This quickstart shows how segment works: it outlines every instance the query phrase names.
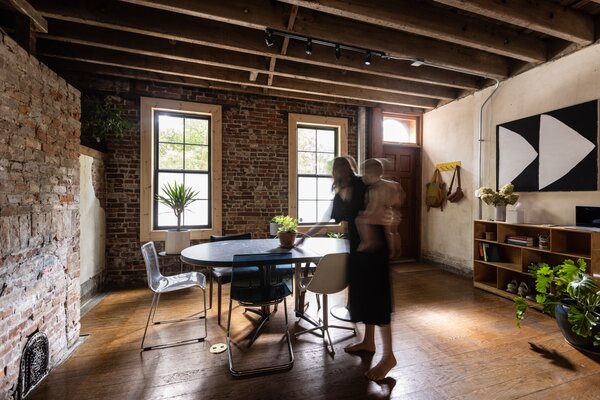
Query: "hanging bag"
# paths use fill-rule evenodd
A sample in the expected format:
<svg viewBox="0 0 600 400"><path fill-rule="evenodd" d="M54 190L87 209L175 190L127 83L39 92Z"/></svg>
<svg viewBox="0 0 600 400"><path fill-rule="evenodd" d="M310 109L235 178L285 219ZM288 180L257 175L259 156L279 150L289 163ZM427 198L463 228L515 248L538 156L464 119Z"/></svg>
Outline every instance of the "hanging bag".
<svg viewBox="0 0 600 400"><path fill-rule="evenodd" d="M431 182L426 184L426 191L425 202L427 206L428 212L431 207L436 208L440 208L443 212L443 205L445 198L446 191L445 188L445 184L442 180L440 172L436 167Z"/></svg>
<svg viewBox="0 0 600 400"><path fill-rule="evenodd" d="M461 188L460 170L460 166L456 166L447 195L447 200L452 203L455 203L461 200L465 196ZM452 192L455 176L457 179L457 186L456 191Z"/></svg>

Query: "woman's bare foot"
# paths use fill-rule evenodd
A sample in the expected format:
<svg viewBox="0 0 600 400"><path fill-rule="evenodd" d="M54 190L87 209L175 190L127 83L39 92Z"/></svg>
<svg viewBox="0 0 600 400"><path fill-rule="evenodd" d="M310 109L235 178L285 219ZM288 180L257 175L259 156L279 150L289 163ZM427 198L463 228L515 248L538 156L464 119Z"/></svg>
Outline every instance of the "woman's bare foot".
<svg viewBox="0 0 600 400"><path fill-rule="evenodd" d="M377 382L384 380L387 375L391 369L395 367L397 363L395 358L393 354L389 356L384 356L380 362L374 367L365 373L366 377L371 380Z"/></svg>
<svg viewBox="0 0 600 400"><path fill-rule="evenodd" d="M350 353L366 352L371 353L375 353L376 349L374 344L369 344L364 342L361 342L346 346L344 349L345 352Z"/></svg>

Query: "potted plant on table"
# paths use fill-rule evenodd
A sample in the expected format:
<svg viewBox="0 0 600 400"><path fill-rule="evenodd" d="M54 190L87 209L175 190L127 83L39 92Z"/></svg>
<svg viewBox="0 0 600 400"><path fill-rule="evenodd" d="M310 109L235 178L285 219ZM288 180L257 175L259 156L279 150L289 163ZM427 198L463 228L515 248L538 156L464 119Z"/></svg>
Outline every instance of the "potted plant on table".
<svg viewBox="0 0 600 400"><path fill-rule="evenodd" d="M181 250L190 246L190 229L181 229L181 218L184 211L190 204L197 200L198 192L186 187L183 183L174 182L173 185L167 183L162 188L163 195L156 195L156 200L170 208L177 218L177 228L168 230L166 235L165 246L165 252L168 254L180 254Z"/></svg>
<svg viewBox="0 0 600 400"><path fill-rule="evenodd" d="M514 186L511 182L505 185L497 192L488 187L481 187L478 191L478 197L487 204L495 206L495 221L506 221L506 205L513 205L519 200L519 195L513 192Z"/></svg>
<svg viewBox="0 0 600 400"><path fill-rule="evenodd" d="M566 340L572 345L580 349L600 354L600 282L585 272L587 266L585 260L579 259L576 263L567 258L562 264L552 267L545 263L537 265L532 264L530 271L535 278L536 302L544 306L542 311L556 318L558 325ZM516 308L517 326L523 320L526 310L530 307L523 297L519 296L514 299Z"/></svg>
<svg viewBox="0 0 600 400"><path fill-rule="evenodd" d="M277 223L278 227L278 237L280 242L280 246L284 248L293 248L296 239L298 224L298 220L287 215L280 215L273 218L273 222Z"/></svg>

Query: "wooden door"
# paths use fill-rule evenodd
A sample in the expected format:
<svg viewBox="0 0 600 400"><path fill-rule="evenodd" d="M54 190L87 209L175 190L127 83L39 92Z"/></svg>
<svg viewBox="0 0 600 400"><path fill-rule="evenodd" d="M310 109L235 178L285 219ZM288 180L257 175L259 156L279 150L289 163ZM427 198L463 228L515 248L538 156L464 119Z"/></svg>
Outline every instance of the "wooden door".
<svg viewBox="0 0 600 400"><path fill-rule="evenodd" d="M420 148L413 146L407 146L387 144L383 144L383 158L388 160L385 166L384 178L392 180L400 183L405 191L406 197L402 209L402 220L399 230L402 242L399 260L406 259L418 259L419 249L419 203L420 192L418 189L419 182Z"/></svg>

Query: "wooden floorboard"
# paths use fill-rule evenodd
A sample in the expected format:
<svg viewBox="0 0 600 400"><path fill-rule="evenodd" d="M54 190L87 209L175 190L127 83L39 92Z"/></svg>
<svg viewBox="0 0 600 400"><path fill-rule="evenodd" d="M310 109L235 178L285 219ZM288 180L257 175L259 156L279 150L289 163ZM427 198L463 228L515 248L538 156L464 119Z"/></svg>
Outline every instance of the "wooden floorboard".
<svg viewBox="0 0 600 400"><path fill-rule="evenodd" d="M472 287L471 280L425 265L413 263L394 266L393 277L395 310L392 318L395 355L399 364L382 383L368 382L362 373L379 360L377 356L356 356L343 353L343 347L354 339L347 331L331 330L337 352L333 357L325 350L322 339L312 335L305 335L293 340L295 363L291 371L248 378L233 378L229 373L226 353L214 355L208 351L213 343L225 342L225 328L217 325L215 296L208 320L208 339L204 342L141 353L139 348L152 295L149 289L136 289L111 293L83 317L81 332L88 336L68 360L54 370L32 394L31 399L387 399L600 399L600 365L598 361L574 349L565 342L554 321L538 312L529 313L520 330L515 326L514 311L510 301ZM285 347L281 341L284 324L282 304L256 343L249 349L236 347L234 357L246 366L270 364L284 356ZM185 316L195 313L201 304L199 290L189 290L178 296L163 296L160 312L170 316ZM195 322L152 330L149 339L186 338L202 333L203 324ZM251 321L238 306L233 309L234 338L239 341L251 327ZM291 300L288 305L291 332L309 327L305 322L297 323ZM330 299L330 304L344 303L346 294L341 292ZM227 301L223 302L222 325L227 322ZM314 297L310 296L309 314L315 312Z"/></svg>

